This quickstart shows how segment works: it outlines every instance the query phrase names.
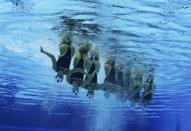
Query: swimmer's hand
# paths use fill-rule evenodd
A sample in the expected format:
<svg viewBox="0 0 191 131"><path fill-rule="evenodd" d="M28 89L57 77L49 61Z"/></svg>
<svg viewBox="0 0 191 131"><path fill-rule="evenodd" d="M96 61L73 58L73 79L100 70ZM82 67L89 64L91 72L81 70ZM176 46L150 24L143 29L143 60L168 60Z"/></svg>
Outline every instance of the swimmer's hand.
<svg viewBox="0 0 191 131"><path fill-rule="evenodd" d="M40 48L40 52L44 53L42 52L44 52L42 45Z"/></svg>

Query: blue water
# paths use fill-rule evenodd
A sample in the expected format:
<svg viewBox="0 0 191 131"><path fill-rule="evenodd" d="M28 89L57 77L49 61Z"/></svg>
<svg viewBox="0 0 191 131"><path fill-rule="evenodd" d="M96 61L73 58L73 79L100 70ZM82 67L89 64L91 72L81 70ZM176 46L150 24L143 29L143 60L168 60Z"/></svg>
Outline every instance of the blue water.
<svg viewBox="0 0 191 131"><path fill-rule="evenodd" d="M191 117L191 39L191 0L141 0L56 0L0 0L0 130L29 131L53 130L100 131L191 131L191 127L190 123ZM91 41L95 47L99 48L101 59L101 65L103 68L104 59L107 54L112 54L125 65L127 62L131 61L133 66L141 66L143 69L154 68L155 80L156 87L153 100L144 109L140 104L136 104L133 108L129 102L119 102L113 97L109 99L105 99L103 91L96 91L93 99L86 98L86 90L80 88L80 92L77 96L73 94L71 86L65 81L57 84L54 78L56 74L51 68L50 60L44 55L40 53L39 49L41 45L46 49L57 55L58 55L58 45L64 33L69 31L73 32L74 40L76 45L85 40ZM84 24L71 26L67 24L67 19L78 20ZM102 67L99 74L99 82L102 83L105 75Z"/></svg>

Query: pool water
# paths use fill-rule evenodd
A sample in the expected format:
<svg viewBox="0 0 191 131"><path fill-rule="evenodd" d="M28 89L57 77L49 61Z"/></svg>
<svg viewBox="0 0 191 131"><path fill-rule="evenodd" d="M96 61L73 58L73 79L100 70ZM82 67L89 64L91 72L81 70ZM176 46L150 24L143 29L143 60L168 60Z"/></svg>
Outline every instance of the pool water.
<svg viewBox="0 0 191 131"><path fill-rule="evenodd" d="M191 127L190 123L191 117L191 39L191 0L179 0L144 0L140 1L136 0L44 0L0 0L0 130L29 131L53 130L68 131L72 130L81 131L186 131L191 131ZM86 95L87 91L81 88L78 95L73 95L71 85L64 80L62 83L57 83L54 78L56 74L52 69L50 61L48 57L40 53L40 45L57 56L58 54L58 45L64 34L69 33L73 34L75 46L84 41L92 42L92 46L98 48L100 54L101 68L98 76L98 80L101 84L104 79L104 71L103 67L106 56L111 54L126 67L127 63L131 62L133 67L137 66L145 70L152 68L154 69L154 79L156 87L152 101L145 108L140 104L131 105L130 102L120 102L113 96L109 99L105 99L103 91L96 91L93 99L89 99Z"/></svg>

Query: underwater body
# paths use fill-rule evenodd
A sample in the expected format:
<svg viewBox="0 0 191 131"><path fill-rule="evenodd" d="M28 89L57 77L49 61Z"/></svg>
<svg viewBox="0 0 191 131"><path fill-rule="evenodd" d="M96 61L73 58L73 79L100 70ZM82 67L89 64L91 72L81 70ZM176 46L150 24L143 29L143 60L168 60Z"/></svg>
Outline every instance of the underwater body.
<svg viewBox="0 0 191 131"><path fill-rule="evenodd" d="M39 131L43 130L58 131L141 131L191 131L191 85L190 81L191 57L191 19L191 1L187 0L177 1L179 0L144 0L142 1L134 0L42 0L0 0L0 131ZM87 90L83 88L79 88L79 92L76 96L72 91L72 86L67 81L65 75L62 82L58 83L55 79L56 73L52 69L52 65L50 59L39 51L41 46L52 53L58 58L59 52L58 45L66 33L72 34L73 42L77 50L81 43L85 41L90 42L92 46L99 49L100 65L100 70L98 74L98 83L104 83L105 76L104 69L104 64L108 55L112 55L117 61L122 64L124 69L131 64L132 72L138 68L142 69L146 78L149 70L152 70L155 87L152 100L145 105L140 102L133 102L129 100L124 101L119 98L117 93L111 93L110 98L105 98L104 90L96 90L92 99L87 96ZM74 64L72 59L71 66Z"/></svg>

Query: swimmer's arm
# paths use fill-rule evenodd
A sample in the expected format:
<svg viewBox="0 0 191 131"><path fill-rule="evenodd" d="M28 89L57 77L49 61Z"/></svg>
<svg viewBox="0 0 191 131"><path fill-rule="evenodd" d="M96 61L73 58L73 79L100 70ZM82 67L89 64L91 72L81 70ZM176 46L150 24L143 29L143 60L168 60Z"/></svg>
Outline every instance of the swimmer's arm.
<svg viewBox="0 0 191 131"><path fill-rule="evenodd" d="M72 44L71 46L71 57L73 57L75 53L75 48Z"/></svg>
<svg viewBox="0 0 191 131"><path fill-rule="evenodd" d="M100 69L100 62L96 62L95 64L96 68L95 67L95 72L98 73Z"/></svg>
<svg viewBox="0 0 191 131"><path fill-rule="evenodd" d="M73 65L74 69L75 67L78 63L80 59L81 56L80 56L79 52L77 52L74 58Z"/></svg>
<svg viewBox="0 0 191 131"><path fill-rule="evenodd" d="M118 79L119 69L116 65L115 67L115 73L116 79Z"/></svg>
<svg viewBox="0 0 191 131"><path fill-rule="evenodd" d="M59 44L59 48L60 54L61 56L65 54L67 52L68 48L68 46L64 44Z"/></svg>
<svg viewBox="0 0 191 131"><path fill-rule="evenodd" d="M85 68L88 73L92 64L92 61L90 60L88 60L86 64L86 68Z"/></svg>
<svg viewBox="0 0 191 131"><path fill-rule="evenodd" d="M109 64L105 64L104 67L105 72L105 76L106 76L110 73L111 69L111 66Z"/></svg>
<svg viewBox="0 0 191 131"><path fill-rule="evenodd" d="M114 66L115 72L115 77L117 80L119 71L117 67L118 66Z"/></svg>
<svg viewBox="0 0 191 131"><path fill-rule="evenodd" d="M147 92L149 88L149 84L148 83L144 83L143 88L144 92Z"/></svg>
<svg viewBox="0 0 191 131"><path fill-rule="evenodd" d="M57 64L56 59L54 55L44 50L42 46L40 49L41 52L45 54L51 59L52 63L52 68L55 72L56 70Z"/></svg>
<svg viewBox="0 0 191 131"><path fill-rule="evenodd" d="M83 57L84 61L84 68L87 69L88 69L89 63L88 55L84 55Z"/></svg>
<svg viewBox="0 0 191 131"><path fill-rule="evenodd" d="M138 81L142 81L143 71L141 69L137 69L135 73L135 76Z"/></svg>

